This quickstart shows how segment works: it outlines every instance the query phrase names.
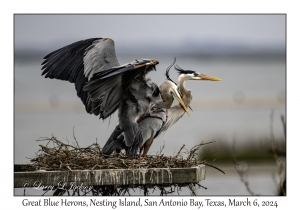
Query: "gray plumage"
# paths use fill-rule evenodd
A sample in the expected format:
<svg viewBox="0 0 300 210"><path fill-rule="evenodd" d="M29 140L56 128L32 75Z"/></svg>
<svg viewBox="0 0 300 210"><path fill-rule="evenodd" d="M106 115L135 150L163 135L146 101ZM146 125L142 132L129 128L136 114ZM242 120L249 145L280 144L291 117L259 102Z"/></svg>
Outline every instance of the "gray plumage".
<svg viewBox="0 0 300 210"><path fill-rule="evenodd" d="M154 138L174 124L186 112L188 113L186 106L189 106L191 98L191 92L185 89L183 84L185 80L189 79L220 80L216 78L210 78L190 70L176 69L180 74L178 81L180 91L182 95L182 100L177 89L177 85L169 78L168 73L169 69L175 62L167 69L167 80L159 89L156 84L144 78L150 71L156 70L155 66L160 62L149 59L135 60L124 65L120 65L117 59L113 40L106 38L92 38L76 42L56 50L44 57L45 61L42 64L43 75L47 78L65 80L75 84L77 95L81 100L85 106L86 111L91 114L97 115L104 119L110 116L118 109L119 124L111 135L103 149L103 154L110 153L116 149L125 148L128 156L133 157L137 154L138 149L143 149L146 145L148 150ZM173 101L173 95L181 104L170 108ZM144 155L148 152L144 150Z"/></svg>
<svg viewBox="0 0 300 210"><path fill-rule="evenodd" d="M139 120L139 127L142 134L143 141L139 144L135 150L140 149L140 156L145 156L147 153L154 139L158 137L161 133L166 131L172 126L187 112L186 107L190 107L192 99L192 92L185 87L185 81L190 80L201 80L220 81L220 79L204 75L191 70L184 70L177 66L174 67L179 72L178 82L178 86L170 78L168 74L170 67L167 69L166 74L167 79L160 87L160 91L163 102L156 104L156 108L155 106L148 115L144 116L140 122ZM113 133L104 147L102 151L106 154L111 154L115 150L119 150L124 149L128 152L128 148L122 143L124 139L122 131L118 129L118 125ZM180 103L172 107L169 107L172 105L173 99L174 94L169 90L177 90L178 87L181 96L182 101L179 100Z"/></svg>
<svg viewBox="0 0 300 210"><path fill-rule="evenodd" d="M160 108L153 108L151 112L146 116L139 121L138 124L142 139L139 143L135 144L131 147L127 147L125 143L124 136L124 132L120 128L118 124L115 129L103 148L102 149L102 153L106 155L110 155L115 150L119 152L120 150L125 149L126 153L129 157L133 157L137 155L139 148L140 150L140 156L142 155L143 147L147 142L151 142L148 149L149 149L151 145L153 140L158 136L160 131L167 119L166 109ZM147 152L143 154L147 155Z"/></svg>
<svg viewBox="0 0 300 210"><path fill-rule="evenodd" d="M117 59L115 51L114 41L111 39L105 38L107 39L98 39L93 42L86 50L86 51L85 55L83 59L84 67L84 74L86 78L90 79L95 73L115 67L120 66L120 65Z"/></svg>
<svg viewBox="0 0 300 210"><path fill-rule="evenodd" d="M177 100L181 101L180 95L177 90L177 85L169 78L168 74L170 69L174 64L176 60L170 65L166 71L166 75L167 79L159 88L160 95L163 101L156 103L154 107L150 108L148 114L142 116L138 122L138 126L141 132L141 137L142 141L130 148L126 142L126 138L124 141L124 135L119 125L117 126L112 134L104 146L102 152L106 155L111 154L114 150L118 150L125 149L128 156L132 157L137 154L138 149L140 149L140 155L142 155L141 152L144 151L143 156L146 155L154 139L160 134L161 130L166 122L168 117L167 109L171 107L175 96ZM125 141L125 145L123 142Z"/></svg>
<svg viewBox="0 0 300 210"><path fill-rule="evenodd" d="M147 81L145 77L150 71L154 70L159 61L149 59L135 60L129 63L122 65L119 64L116 56L114 43L112 39L106 38L94 38L80 41L79 41L57 50L45 56L42 69L46 78L65 80L75 84L78 97L80 97L88 113L98 115L104 120L119 109L119 127L123 130L125 137L125 142L127 147L132 147L132 145L139 144L142 140L142 136L136 121L147 112L150 105L154 103L159 103L160 98L158 88L154 83Z"/></svg>

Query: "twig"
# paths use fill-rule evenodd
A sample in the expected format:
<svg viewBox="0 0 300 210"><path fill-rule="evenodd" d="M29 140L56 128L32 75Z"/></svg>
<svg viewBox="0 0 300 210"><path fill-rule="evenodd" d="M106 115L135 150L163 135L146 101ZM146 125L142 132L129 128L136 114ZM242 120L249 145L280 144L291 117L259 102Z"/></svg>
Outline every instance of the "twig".
<svg viewBox="0 0 300 210"><path fill-rule="evenodd" d="M274 115L274 110L272 110L270 116L270 131L271 143L272 151L274 158L279 164L280 165L282 165L282 163L279 159L278 155L276 151L276 147L274 137L273 127Z"/></svg>
<svg viewBox="0 0 300 210"><path fill-rule="evenodd" d="M239 165L236 157L235 146L235 135L233 138L232 151L232 155L234 165L235 163L235 168L237 172L240 177L241 182L245 185L246 189L249 193L249 194L254 195L259 195L255 193L251 190L251 189L248 182L245 178L245 173L246 175L247 168L240 168L240 163Z"/></svg>
<svg viewBox="0 0 300 210"><path fill-rule="evenodd" d="M190 184L188 186L190 190L192 196L196 196L194 185Z"/></svg>
<svg viewBox="0 0 300 210"><path fill-rule="evenodd" d="M176 159L180 153L185 146L184 143L183 145L180 149L175 156Z"/></svg>
<svg viewBox="0 0 300 210"><path fill-rule="evenodd" d="M206 143L201 142L201 143L193 147L190 151L188 158L187 157L188 161L192 156L193 158L194 153L199 150L200 147L204 145L210 144L215 142L217 141L212 140L209 142L204 142Z"/></svg>
<svg viewBox="0 0 300 210"><path fill-rule="evenodd" d="M219 168L208 163L203 163L208 166L209 166L218 170L224 174L226 174L223 170Z"/></svg>
<svg viewBox="0 0 300 210"><path fill-rule="evenodd" d="M200 165L205 163L201 160L194 158L190 160L183 158L182 153L186 153L184 149L187 151L191 158L201 145L208 144L212 142L198 144L189 151L185 147L185 145L182 146L175 156L165 156L161 153L164 146L161 149L160 154L138 158L131 159L122 153L117 156L105 156L101 153L101 149L97 142L85 148L80 148L75 136L74 127L73 129L74 140L77 143L69 142L74 145L67 144L59 140L54 135L50 138L45 137L44 139L40 139L39 141L47 141L47 146L40 145L40 150L36 153L36 157L31 159L32 165L34 168L46 170L56 171L67 170L71 171L75 170L116 169L125 169L152 168L188 168ZM127 194L130 195L128 188L124 186L116 188L117 187L105 187L93 186L96 188L89 191L72 191L70 194L67 190L68 195L87 195L87 193L94 195L123 195ZM171 186L170 190L165 190L165 186L161 186L160 188L162 196L175 192L175 185ZM55 190L54 195L61 195L66 194L66 191ZM226 173L218 168L209 164L205 164L214 168L224 173ZM148 194L148 188L144 188L144 193ZM49 146L51 141L51 147Z"/></svg>
<svg viewBox="0 0 300 210"><path fill-rule="evenodd" d="M201 157L200 159L203 159L208 156L218 152L219 151L215 151L211 152Z"/></svg>
<svg viewBox="0 0 300 210"><path fill-rule="evenodd" d="M75 126L73 126L73 137L76 143L78 148L80 148L80 147L77 140L75 136L75 131L74 130Z"/></svg>
<svg viewBox="0 0 300 210"><path fill-rule="evenodd" d="M158 155L162 155L161 154L165 146L165 142L164 140L163 145L160 149L160 151Z"/></svg>

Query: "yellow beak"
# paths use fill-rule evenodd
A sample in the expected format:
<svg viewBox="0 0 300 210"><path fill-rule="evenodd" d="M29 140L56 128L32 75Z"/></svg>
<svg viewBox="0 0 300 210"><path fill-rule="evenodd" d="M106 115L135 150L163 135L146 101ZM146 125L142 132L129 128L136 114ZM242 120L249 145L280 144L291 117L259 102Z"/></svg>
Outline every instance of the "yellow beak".
<svg viewBox="0 0 300 210"><path fill-rule="evenodd" d="M179 102L182 107L189 116L190 116L190 115L182 99L177 91L174 91L176 92L172 94L175 96L175 97Z"/></svg>
<svg viewBox="0 0 300 210"><path fill-rule="evenodd" d="M199 77L201 80L205 80L216 81L221 81L221 79L209 76L202 74L200 74Z"/></svg>

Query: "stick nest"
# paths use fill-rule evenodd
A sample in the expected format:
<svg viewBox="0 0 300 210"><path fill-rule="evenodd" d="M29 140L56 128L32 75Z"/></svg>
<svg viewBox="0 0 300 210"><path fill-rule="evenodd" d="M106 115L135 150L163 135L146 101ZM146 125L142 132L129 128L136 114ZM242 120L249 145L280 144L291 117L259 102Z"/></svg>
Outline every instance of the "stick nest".
<svg viewBox="0 0 300 210"><path fill-rule="evenodd" d="M40 150L36 153L36 157L30 159L32 167L36 170L56 171L75 170L87 170L110 169L127 169L150 168L187 168L196 166L203 164L211 166L211 165L202 160L198 159L197 152L202 145L213 143L213 141L206 143L202 143L193 147L193 148L188 151L184 144L174 156L165 156L162 153L163 148L155 155L130 159L125 154L121 153L117 155L113 155L107 156L102 154L100 145L97 142L87 147L83 148L80 147L75 137L74 136L75 143L72 145L64 143L52 135L52 138L44 137L36 141L47 141L46 145L40 145Z"/></svg>
<svg viewBox="0 0 300 210"><path fill-rule="evenodd" d="M222 170L198 158L199 156L197 152L201 146L215 142L213 141L199 144L187 151L184 144L177 153L172 156L165 156L162 153L164 146L161 149L156 155L148 156L140 158L138 157L131 159L122 153L108 156L102 154L100 145L97 142L85 148L80 147L73 132L74 143L70 144L68 140L64 143L53 136L50 138L46 137L36 140L47 142L46 145L41 145L39 150L34 158L30 159L31 165L30 170L62 171L85 170L114 169L166 168L188 168L204 164L212 167L224 173ZM130 195L130 190L136 191L132 186L95 186L89 191L60 189L56 188L53 195L57 196L66 195L90 195L97 196L101 195L110 196ZM208 189L198 183L196 184L191 183L191 184L180 185L176 184L147 186L145 185L137 186L142 190L144 195L150 195L149 189L153 187L153 192L158 189L160 191L160 195L173 195L177 189L178 196L181 189L181 187L188 186L190 190L191 195L196 195L195 188L197 186L206 189ZM48 192L47 190L44 194Z"/></svg>

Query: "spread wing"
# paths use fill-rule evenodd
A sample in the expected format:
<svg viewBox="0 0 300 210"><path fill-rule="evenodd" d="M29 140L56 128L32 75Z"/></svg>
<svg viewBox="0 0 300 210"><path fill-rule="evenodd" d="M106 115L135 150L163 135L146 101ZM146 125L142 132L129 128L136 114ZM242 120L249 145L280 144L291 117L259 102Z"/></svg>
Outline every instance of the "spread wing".
<svg viewBox="0 0 300 210"><path fill-rule="evenodd" d="M92 101L90 97L87 92L83 91L83 87L86 82L91 78L93 74L120 65L116 57L115 49L113 40L106 38L92 38L84 40L76 42L52 52L43 58L46 60L42 63L43 75L47 78L64 80L75 84L75 88L78 96L81 100L85 106L87 113L93 113L97 115L100 113L94 112L95 108L99 106L99 101Z"/></svg>
<svg viewBox="0 0 300 210"><path fill-rule="evenodd" d="M115 51L114 40L107 38L92 38L90 39L82 40L59 49L51 53L44 57L45 60L42 64L42 74L47 78L64 80L75 84L77 95L81 100L85 106L87 112L97 115L104 119L111 115L115 111L116 111L122 99L126 96L126 92L135 78L144 81L144 76L159 62L146 59L134 61L124 65L120 65L117 59Z"/></svg>
<svg viewBox="0 0 300 210"><path fill-rule="evenodd" d="M150 71L155 69L155 65L159 62L155 60L144 59L142 60L136 60L121 66L114 67L94 74L84 87L84 91L88 92L89 95L92 101L96 101L99 102L99 106L95 109L96 113L100 113L100 117L104 119L111 115L116 110L123 99L133 97L129 89L130 88L137 84L146 83L145 75Z"/></svg>

